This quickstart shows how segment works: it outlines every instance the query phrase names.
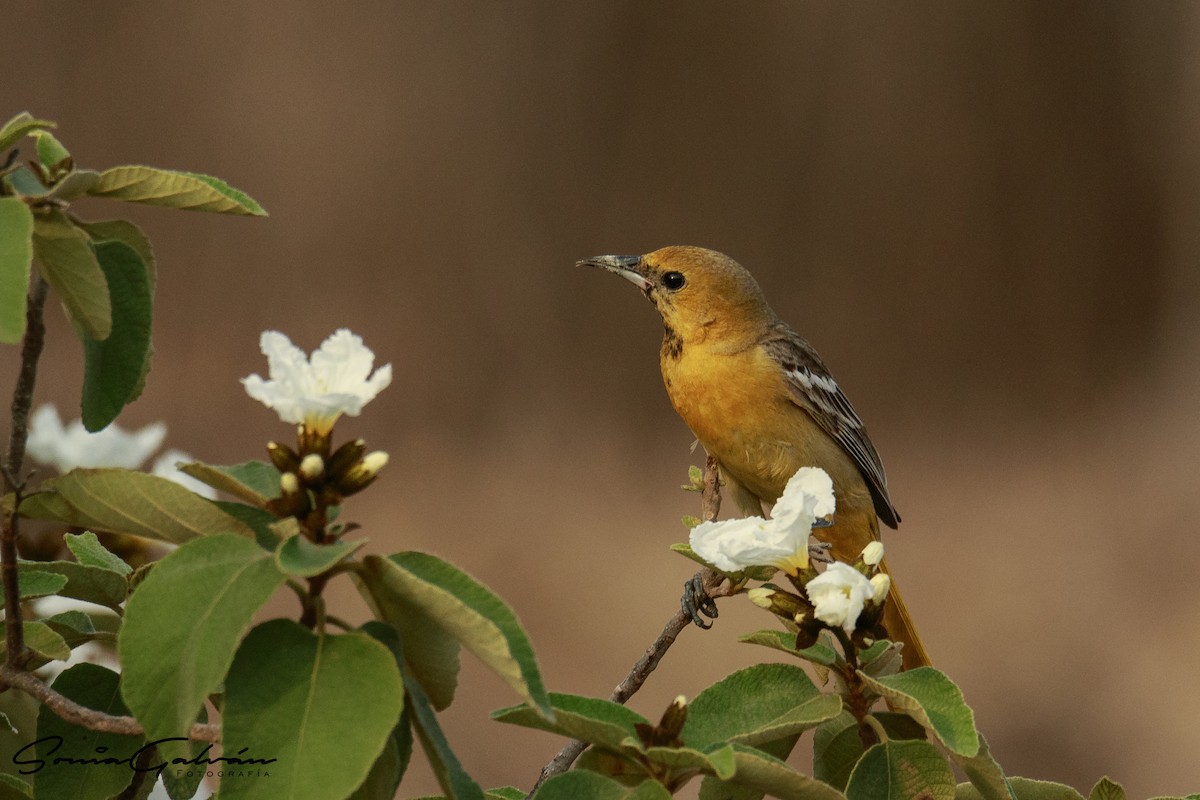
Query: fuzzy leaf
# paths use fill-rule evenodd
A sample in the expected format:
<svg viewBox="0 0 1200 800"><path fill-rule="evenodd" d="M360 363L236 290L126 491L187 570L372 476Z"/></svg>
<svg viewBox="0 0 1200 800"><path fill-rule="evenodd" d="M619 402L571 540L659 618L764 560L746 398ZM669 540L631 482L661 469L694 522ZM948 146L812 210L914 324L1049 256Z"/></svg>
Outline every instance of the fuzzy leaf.
<svg viewBox="0 0 1200 800"><path fill-rule="evenodd" d="M19 561L18 566L22 578L29 571L52 573L66 577L66 584L57 593L62 596L102 605L115 610L125 601L127 593L127 583L125 577L118 572L105 568L69 561Z"/></svg>
<svg viewBox="0 0 1200 800"><path fill-rule="evenodd" d="M61 211L54 210L34 220L33 249L43 275L62 301L72 319L88 337L98 340L106 339L112 331L112 312L107 281L86 234L74 226Z"/></svg>
<svg viewBox="0 0 1200 800"><path fill-rule="evenodd" d="M757 665L735 672L704 690L688 705L688 715L680 737L690 746L702 749L727 741L756 745L798 734L838 715L842 707L839 696L820 693L801 667L775 663Z"/></svg>
<svg viewBox="0 0 1200 800"><path fill-rule="evenodd" d="M955 800L956 786L950 765L938 749L928 742L920 740L890 741L875 745L869 749L855 767L850 777L845 793L848 800Z"/></svg>
<svg viewBox="0 0 1200 800"><path fill-rule="evenodd" d="M255 535L250 527L220 510L217 506L170 480L141 472L119 469L76 469L58 478L43 483L41 487L54 493L33 495L21 505L22 514L32 518L57 520L76 527L133 535L176 544L201 536L229 533L252 539Z"/></svg>
<svg viewBox="0 0 1200 800"><path fill-rule="evenodd" d="M353 541L339 541L326 544L317 544L302 535L294 535L283 541L275 552L276 563L281 572L292 576L309 577L322 573L347 557L367 543L365 539Z"/></svg>
<svg viewBox="0 0 1200 800"><path fill-rule="evenodd" d="M363 560L357 575L385 619L404 633L402 615L413 613L423 616L471 651L510 685L519 695L546 714L550 714L549 702L531 645L512 610L491 591L457 568L433 556L415 552L404 552L385 558L368 554ZM424 655L410 652L418 643L405 639L406 656L420 660Z"/></svg>
<svg viewBox="0 0 1200 800"><path fill-rule="evenodd" d="M48 130L56 127L55 123L47 120L39 120L34 118L27 112L22 112L11 119L0 128L0 151L6 150L22 138L38 130Z"/></svg>
<svg viewBox="0 0 1200 800"><path fill-rule="evenodd" d="M930 667L921 667L894 675L875 679L859 671L867 685L887 699L893 708L907 713L923 725L953 753L970 758L978 753L980 745L972 711L965 703L960 689L943 673Z"/></svg>
<svg viewBox="0 0 1200 800"><path fill-rule="evenodd" d="M223 781L220 795L227 800L326 800L346 797L366 778L377 755L382 751L402 713L405 693L396 663L388 649L365 633L317 634L290 620L276 619L257 626L244 640L226 678L223 717L223 738L264 758L274 758L269 781Z"/></svg>
<svg viewBox="0 0 1200 800"><path fill-rule="evenodd" d="M108 169L101 173L99 183L92 189L92 194L138 203L163 207L240 215L265 216L266 213L256 201L217 178L200 174L141 166L123 166Z"/></svg>
<svg viewBox="0 0 1200 800"><path fill-rule="evenodd" d="M80 564L110 570L124 576L132 572L132 567L116 555L106 549L93 532L87 531L81 534L66 533L64 539L68 548Z"/></svg>
<svg viewBox="0 0 1200 800"><path fill-rule="evenodd" d="M26 305L31 276L33 217L27 205L20 198L2 197L0 201L0 342L12 344L22 340L26 324Z"/></svg>
<svg viewBox="0 0 1200 800"><path fill-rule="evenodd" d="M108 285L112 314L111 333L102 341L86 337L83 342L85 366L82 400L82 419L87 430L95 432L107 427L142 388L150 350L152 299L146 266L134 250L122 242L108 241L95 246L96 258L103 270Z"/></svg>
<svg viewBox="0 0 1200 800"><path fill-rule="evenodd" d="M260 461L248 461L240 464L224 466L195 462L179 467L184 473L220 491L233 495L250 504L262 508L270 500L280 496L280 472L271 464Z"/></svg>
<svg viewBox="0 0 1200 800"><path fill-rule="evenodd" d="M67 583L67 578L63 575L44 571L32 570L22 571L19 576L19 591L21 599L34 598L57 594ZM0 609L4 604L4 599L0 596Z"/></svg>
<svg viewBox="0 0 1200 800"><path fill-rule="evenodd" d="M119 637L119 651L123 670L123 696L152 738L181 736L196 718L205 698L219 686L254 615L286 578L276 567L273 557L248 538L228 534L199 538L180 547L159 562L129 598Z"/></svg>
<svg viewBox="0 0 1200 800"><path fill-rule="evenodd" d="M492 712L491 717L498 721L551 732L592 743L616 751L624 751L626 739L638 740L636 724L649 725L645 718L624 706L608 700L552 692L549 696L554 715L552 721L527 704L509 707Z"/></svg>
<svg viewBox="0 0 1200 800"><path fill-rule="evenodd" d="M50 743L45 749L39 748L37 755L47 764L36 772L34 797L38 800L59 800L64 797L76 800L107 800L121 793L132 781L135 775L128 765L101 765L55 764L55 757L93 758L97 752L120 759L132 756L144 744L145 738L92 731L64 721L43 705L39 711L37 737L61 737L62 744L56 748ZM129 713L121 699L118 689L119 676L109 669L89 663L80 663L62 672L54 681L53 689L85 707L112 715L123 716Z"/></svg>

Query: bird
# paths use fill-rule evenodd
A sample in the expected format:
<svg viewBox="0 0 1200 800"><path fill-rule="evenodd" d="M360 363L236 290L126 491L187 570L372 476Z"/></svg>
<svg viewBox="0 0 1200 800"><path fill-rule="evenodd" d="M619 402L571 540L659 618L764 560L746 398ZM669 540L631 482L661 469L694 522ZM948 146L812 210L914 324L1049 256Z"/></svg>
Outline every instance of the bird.
<svg viewBox="0 0 1200 800"><path fill-rule="evenodd" d="M637 286L661 314L664 330L660 353L661 375L672 405L708 454L717 460L720 478L743 514L763 516L763 504L774 504L792 475L805 466L821 467L832 478L836 507L831 525L821 530L821 538L831 543L832 558L854 564L865 546L880 537L879 523L895 529L901 520L890 497L883 465L861 419L812 346L772 310L751 273L724 253L696 246L670 246L642 255L604 255L580 260L576 265L599 268L622 276ZM929 665L930 658L893 580L884 611L884 626L892 640L904 643L901 652L905 669Z"/></svg>

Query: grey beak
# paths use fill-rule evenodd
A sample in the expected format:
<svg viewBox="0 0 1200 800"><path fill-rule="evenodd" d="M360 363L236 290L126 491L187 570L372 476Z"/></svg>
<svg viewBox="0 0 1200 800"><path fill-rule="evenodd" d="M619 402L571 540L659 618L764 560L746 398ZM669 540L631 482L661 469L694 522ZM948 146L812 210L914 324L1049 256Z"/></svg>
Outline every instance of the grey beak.
<svg viewBox="0 0 1200 800"><path fill-rule="evenodd" d="M641 256L603 255L581 260L575 266L583 266L598 267L622 276L644 291L650 288L652 284L646 278L643 273Z"/></svg>

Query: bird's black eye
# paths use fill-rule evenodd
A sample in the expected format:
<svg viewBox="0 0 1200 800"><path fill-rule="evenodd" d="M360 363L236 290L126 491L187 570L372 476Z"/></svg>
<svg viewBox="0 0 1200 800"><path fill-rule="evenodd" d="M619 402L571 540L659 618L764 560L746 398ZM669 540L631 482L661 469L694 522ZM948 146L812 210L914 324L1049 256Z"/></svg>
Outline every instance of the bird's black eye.
<svg viewBox="0 0 1200 800"><path fill-rule="evenodd" d="M686 282L685 276L681 273L676 271L672 271L664 274L662 278L662 283L665 288L671 291L676 291L682 288Z"/></svg>

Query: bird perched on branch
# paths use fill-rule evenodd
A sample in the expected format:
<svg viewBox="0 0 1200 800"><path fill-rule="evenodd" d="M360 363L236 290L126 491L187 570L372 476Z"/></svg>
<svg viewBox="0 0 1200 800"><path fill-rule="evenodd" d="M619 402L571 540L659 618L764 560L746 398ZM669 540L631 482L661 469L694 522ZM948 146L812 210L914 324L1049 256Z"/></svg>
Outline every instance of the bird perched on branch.
<svg viewBox="0 0 1200 800"><path fill-rule="evenodd" d="M832 525L821 532L837 560L853 563L868 543L879 538L879 519L894 529L901 520L890 499L882 463L859 417L812 347L771 310L753 276L730 257L701 247L673 246L639 256L604 255L579 262L619 274L639 287L662 315L665 331L659 358L663 379L673 406L710 455L719 461L721 478L745 515L762 515L762 503L774 504L791 476L804 466L819 466L832 477L837 505ZM893 640L902 642L905 668L929 664L928 655L893 582L885 609L884 625Z"/></svg>

